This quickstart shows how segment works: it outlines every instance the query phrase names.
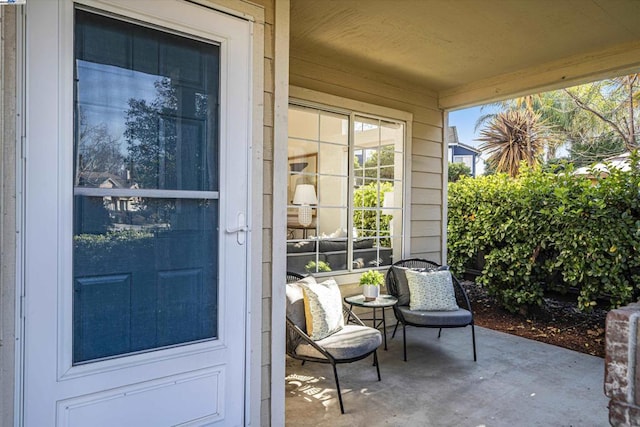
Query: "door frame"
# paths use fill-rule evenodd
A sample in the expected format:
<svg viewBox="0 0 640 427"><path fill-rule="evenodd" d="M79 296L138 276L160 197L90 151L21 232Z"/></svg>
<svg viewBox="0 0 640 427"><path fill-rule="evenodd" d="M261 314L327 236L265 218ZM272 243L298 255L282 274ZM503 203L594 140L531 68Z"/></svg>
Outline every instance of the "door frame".
<svg viewBox="0 0 640 427"><path fill-rule="evenodd" d="M263 101L265 73L264 60L265 8L238 0L187 0L208 8L246 20L252 23L250 54L251 76L250 123L248 127L249 151L245 157L249 167L247 210L252 213L247 218L249 230L247 241L247 275L245 326L245 389L244 416L247 425L260 425L261 417L260 405L262 398L263 321L262 316L263 296L262 269L263 179L263 140L264 126L273 124L265 122ZM16 129L16 232L17 236L15 248L16 264L15 323L16 342L15 351L14 425L19 426L23 424L24 405L25 309L26 266L24 262L26 218L26 123L27 100L26 87L28 67L26 57L26 33L27 25L25 7L18 8L16 44ZM103 4L100 0L76 0L77 3L90 5Z"/></svg>

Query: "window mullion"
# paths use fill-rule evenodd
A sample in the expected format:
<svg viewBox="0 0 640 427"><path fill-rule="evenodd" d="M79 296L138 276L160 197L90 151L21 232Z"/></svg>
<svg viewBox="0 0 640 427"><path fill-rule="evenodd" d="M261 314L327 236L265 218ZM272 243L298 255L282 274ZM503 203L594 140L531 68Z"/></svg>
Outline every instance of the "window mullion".
<svg viewBox="0 0 640 427"><path fill-rule="evenodd" d="M354 127L356 114L352 112L349 116L348 149L348 182L347 203L348 207L347 230L347 237L348 241L347 246L347 263L348 271L353 271L353 251L354 229L355 229L353 220L354 214L354 205L355 171L354 165L355 151L355 129Z"/></svg>

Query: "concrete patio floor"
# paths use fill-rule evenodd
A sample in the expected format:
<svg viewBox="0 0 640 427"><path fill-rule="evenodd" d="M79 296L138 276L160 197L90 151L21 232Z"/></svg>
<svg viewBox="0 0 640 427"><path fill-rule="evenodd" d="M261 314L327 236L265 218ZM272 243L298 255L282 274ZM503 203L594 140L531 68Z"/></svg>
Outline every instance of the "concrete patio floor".
<svg viewBox="0 0 640 427"><path fill-rule="evenodd" d="M491 427L510 426L564 426L597 427L609 425L607 401L603 393L604 359L491 330L476 327L478 362L473 361L470 328L443 330L440 340L435 329L407 327L408 362L402 361L402 330L388 344L388 351L378 350L382 381L378 382L371 358L349 364L339 365L338 370L346 414L341 416L332 372L330 364L307 363L302 366L300 361L287 358L286 379L286 425L291 426L482 426Z"/></svg>

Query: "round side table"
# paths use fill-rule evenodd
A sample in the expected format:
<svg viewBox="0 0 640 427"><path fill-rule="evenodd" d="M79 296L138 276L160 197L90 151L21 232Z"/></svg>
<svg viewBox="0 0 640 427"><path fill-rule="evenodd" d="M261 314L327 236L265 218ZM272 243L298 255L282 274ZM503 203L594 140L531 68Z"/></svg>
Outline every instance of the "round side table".
<svg viewBox="0 0 640 427"><path fill-rule="evenodd" d="M385 294L380 296L374 300L370 301L366 301L364 295L356 295L344 298L345 303L349 304L351 310L353 306L371 308L373 312L373 318L361 318L361 320L371 320L373 323L373 327L377 329L382 325L382 329L384 341L384 349L387 350L386 328L385 309L386 308L394 306L399 301L394 296ZM382 318L378 319L376 315L376 310L381 308L382 314ZM347 324L351 319L351 312L347 319Z"/></svg>

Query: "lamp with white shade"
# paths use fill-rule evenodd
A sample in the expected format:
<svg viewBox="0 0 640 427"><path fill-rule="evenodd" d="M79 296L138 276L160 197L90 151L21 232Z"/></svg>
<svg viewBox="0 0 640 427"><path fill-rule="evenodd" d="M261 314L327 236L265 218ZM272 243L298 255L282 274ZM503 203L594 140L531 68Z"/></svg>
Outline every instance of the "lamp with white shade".
<svg viewBox="0 0 640 427"><path fill-rule="evenodd" d="M389 191L384 193L384 194L382 214L385 215L393 215L395 210L391 209L394 207L394 194L393 190Z"/></svg>
<svg viewBox="0 0 640 427"><path fill-rule="evenodd" d="M310 184L300 184L296 186L293 200L293 204L300 205L298 209L298 222L304 227L309 226L312 222L312 210L310 205L316 205L318 202L314 185Z"/></svg>

